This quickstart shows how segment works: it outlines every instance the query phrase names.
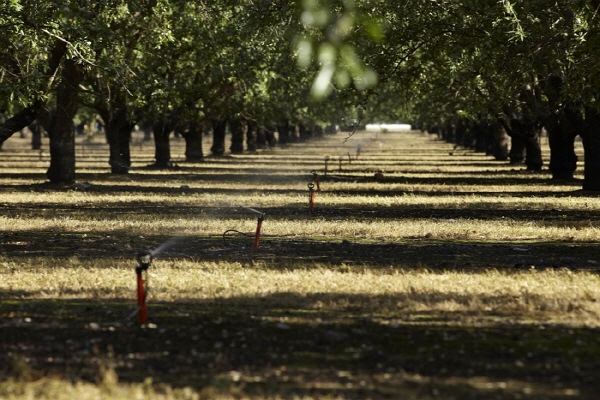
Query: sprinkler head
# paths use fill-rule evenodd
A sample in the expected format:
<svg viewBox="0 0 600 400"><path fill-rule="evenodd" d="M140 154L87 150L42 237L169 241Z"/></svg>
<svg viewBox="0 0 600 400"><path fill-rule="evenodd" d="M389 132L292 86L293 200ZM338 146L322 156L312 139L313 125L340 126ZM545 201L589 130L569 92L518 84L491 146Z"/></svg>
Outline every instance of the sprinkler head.
<svg viewBox="0 0 600 400"><path fill-rule="evenodd" d="M153 258L151 252L147 251L142 251L138 252L137 257L136 257L139 264L139 269L142 270L147 270L151 263Z"/></svg>

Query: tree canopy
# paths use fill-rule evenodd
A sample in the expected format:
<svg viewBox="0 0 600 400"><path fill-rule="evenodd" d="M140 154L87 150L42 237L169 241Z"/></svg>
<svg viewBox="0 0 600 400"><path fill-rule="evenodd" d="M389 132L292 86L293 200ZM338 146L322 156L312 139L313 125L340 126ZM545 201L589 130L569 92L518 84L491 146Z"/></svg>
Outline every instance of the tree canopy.
<svg viewBox="0 0 600 400"><path fill-rule="evenodd" d="M1 0L0 5L1 46L0 57L0 114L5 120L0 127L0 142L39 116L42 111L54 109L61 80L71 75L60 73L68 59L82 75L75 97L126 131L129 125L144 120L153 125L158 121L194 124L213 119L242 118L266 125L285 119L330 122L357 106L366 112L366 119L389 119L452 128L458 120L471 122L487 118L500 121L512 140L525 142L529 169L541 169L541 157L535 143L543 126L559 137L569 137L574 129L585 138L595 131L600 73L597 52L599 41L598 0L549 1L541 0L450 0L389 2L378 0L305 0L294 2L257 0L252 1L114 0L99 3L91 0L61 0L50 2L23 0ZM127 167L127 150L119 149L115 135L116 152L111 157L112 162ZM570 146L565 142L556 149Z"/></svg>

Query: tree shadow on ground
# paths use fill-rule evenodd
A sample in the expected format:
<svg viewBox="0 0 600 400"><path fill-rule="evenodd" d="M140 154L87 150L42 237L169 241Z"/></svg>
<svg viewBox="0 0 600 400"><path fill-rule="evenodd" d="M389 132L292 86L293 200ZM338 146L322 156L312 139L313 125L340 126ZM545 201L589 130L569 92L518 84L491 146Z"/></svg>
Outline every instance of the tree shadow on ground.
<svg viewBox="0 0 600 400"><path fill-rule="evenodd" d="M324 267L348 269L425 268L443 271L449 270L474 271L483 268L495 268L506 270L557 268L596 270L600 268L595 260L600 259L600 246L596 243L559 243L537 242L505 243L444 241L424 239L412 239L395 242L339 239L328 240L262 235L258 248L253 247L254 234L250 232L244 236L234 232L217 236L181 236L170 246L159 254L160 259L171 260L175 263L179 260L238 262L250 266L259 264L267 268L282 269L308 269ZM84 232L52 231L37 231L6 233L0 234L0 252L11 259L60 258L77 258L83 260L110 259L120 260L129 259L134 260L137 253L145 249L152 250L173 239L170 235L142 236L121 232Z"/></svg>
<svg viewBox="0 0 600 400"><path fill-rule="evenodd" d="M350 198L346 203L339 203L334 206L321 204L320 196L315 197L313 211L308 213L308 195L305 204L300 203L277 206L258 207L265 215L267 220L290 221L377 221L386 220L398 222L405 220L453 221L460 220L473 220L536 221L547 227L570 227L579 229L585 226L591 226L592 221L600 217L600 210L588 208L582 209L524 209L494 204L483 204L466 208L458 208L454 205L431 207L421 205L403 204L401 199L394 205L355 205ZM19 204L3 204L2 209L5 214L31 218L80 218L84 220L121 220L128 215L143 215L176 219L221 219L244 220L252 217L253 213L244 208L243 204L212 206L193 204L174 204L152 203L140 200L106 204L85 202L61 205L41 203ZM224 189L212 189L211 193L241 194L257 192L254 190ZM309 194L308 191L288 189L283 191L269 190L268 193L285 194ZM176 195L191 191L174 188L163 188L163 192L171 192ZM128 188L117 188L112 192L130 192ZM156 192L155 188L147 188L149 192ZM256 207L252 204L246 205Z"/></svg>
<svg viewBox="0 0 600 400"><path fill-rule="evenodd" d="M131 315L133 299L111 300L6 300L1 303L3 341L0 345L0 375L5 377L19 373L13 368L17 360L23 360L40 375L56 375L71 380L97 381L100 367L113 366L121 382L142 382L150 376L156 385L165 384L255 395L289 398L295 396L357 398L455 398L489 399L499 395L505 399L564 399L574 395L584 399L594 399L599 389L595 371L600 367L598 330L555 325L506 323L512 316L495 313L472 315L460 313L427 312L419 313L403 311L402 305L415 294L399 293L383 295L273 293L261 297L221 298L189 302L184 300L166 303L148 302L151 327L141 329ZM468 301L459 296L433 293L439 301ZM491 295L482 297L483 303L499 301ZM20 293L5 293L4 298L17 298ZM372 305L387 305L380 309Z"/></svg>

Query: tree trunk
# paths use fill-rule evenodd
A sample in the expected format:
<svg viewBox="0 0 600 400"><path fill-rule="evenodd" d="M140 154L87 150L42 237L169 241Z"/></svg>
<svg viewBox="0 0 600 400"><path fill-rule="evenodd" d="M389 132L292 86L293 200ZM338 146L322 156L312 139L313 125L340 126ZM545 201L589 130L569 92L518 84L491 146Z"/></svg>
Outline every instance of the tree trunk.
<svg viewBox="0 0 600 400"><path fill-rule="evenodd" d="M488 129L488 125L483 120L479 119L471 124L471 130L474 142L474 150L477 152L486 152L488 147L489 134Z"/></svg>
<svg viewBox="0 0 600 400"><path fill-rule="evenodd" d="M511 145L509 155L510 164L522 164L525 159L525 143L521 138L517 136L513 136L511 139Z"/></svg>
<svg viewBox="0 0 600 400"><path fill-rule="evenodd" d="M268 144L267 139L267 131L265 127L264 126L260 126L257 130L256 135L256 140L257 148L260 149L266 149Z"/></svg>
<svg viewBox="0 0 600 400"><path fill-rule="evenodd" d="M225 134L227 122L226 120L214 120L212 126L213 124L213 143L210 150L213 156L223 156L225 149Z"/></svg>
<svg viewBox="0 0 600 400"><path fill-rule="evenodd" d="M313 132L315 137L322 138L324 135L324 131L321 125L315 124Z"/></svg>
<svg viewBox="0 0 600 400"><path fill-rule="evenodd" d="M583 190L600 191L600 119L594 122L587 121L589 133L582 136L582 138L584 149L584 177Z"/></svg>
<svg viewBox="0 0 600 400"><path fill-rule="evenodd" d="M538 172L541 171L543 165L543 161L540 144L540 128L537 133L533 133L533 135L527 135L525 138L525 148L526 152L525 161L526 169L529 171L534 171Z"/></svg>
<svg viewBox="0 0 600 400"><path fill-rule="evenodd" d="M248 121L247 125L246 136L246 148L248 151L255 152L257 149L257 144L258 126L256 122L254 121Z"/></svg>
<svg viewBox="0 0 600 400"><path fill-rule="evenodd" d="M174 120L166 116L161 116L157 122L152 127L155 145L155 163L150 166L154 168L163 169L173 168L173 165L170 160L170 134L173 130L176 124Z"/></svg>
<svg viewBox="0 0 600 400"><path fill-rule="evenodd" d="M77 101L82 74L77 67L73 60L69 59L64 62L62 74L61 73L62 80L57 89L57 107L49 132L51 162L46 174L51 183L63 183L70 184L75 182L75 133L73 121L77 110L78 105Z"/></svg>
<svg viewBox="0 0 600 400"><path fill-rule="evenodd" d="M200 162L204 161L202 142L203 138L204 127L202 123L191 123L188 130L180 134L184 137L186 143L186 147L185 154L187 162Z"/></svg>
<svg viewBox="0 0 600 400"><path fill-rule="evenodd" d="M265 134L268 146L270 147L274 147L277 143L277 139L275 135L276 129L276 127L272 126L265 128Z"/></svg>
<svg viewBox="0 0 600 400"><path fill-rule="evenodd" d="M548 137L550 149L550 161L549 168L552 173L552 179L572 180L574 172L577 167L577 157L574 150L574 142L577 135L575 131L569 128L569 125L565 117L552 115L546 120L545 127L548 133Z"/></svg>
<svg viewBox="0 0 600 400"><path fill-rule="evenodd" d="M111 167L111 173L118 174L127 174L131 166L130 149L131 132L135 125L128 117L128 111L124 99L114 99L114 102L106 108L98 110L104 122L107 141L109 145L109 164Z"/></svg>
<svg viewBox="0 0 600 400"><path fill-rule="evenodd" d="M465 122L461 117L457 122L455 132L455 139L454 144L461 146L465 146L467 145L467 141L466 139L467 135L466 130L467 127Z"/></svg>
<svg viewBox="0 0 600 400"><path fill-rule="evenodd" d="M511 117L509 122L504 121L501 117L499 120L512 140L512 145L510 154L511 164L516 163L522 154L525 148L525 161L526 169L530 171L540 171L543 165L543 161L541 152L540 141L541 128L537 120L532 118L522 117L519 119L515 117ZM505 112L510 115L508 106Z"/></svg>
<svg viewBox="0 0 600 400"><path fill-rule="evenodd" d="M308 141L312 135L312 133L308 127L303 123L299 123L298 126L299 136L299 140L303 142Z"/></svg>
<svg viewBox="0 0 600 400"><path fill-rule="evenodd" d="M245 124L243 120L239 118L235 118L230 122L231 136L231 144L230 149L231 153L236 154L243 153L244 149Z"/></svg>
<svg viewBox="0 0 600 400"><path fill-rule="evenodd" d="M41 150L42 146L42 127L37 121L28 126L32 133L31 145L32 150Z"/></svg>
<svg viewBox="0 0 600 400"><path fill-rule="evenodd" d="M490 149L490 153L496 160L501 161L506 161L509 157L509 138L505 130L500 123L493 123L489 125L489 135L491 140Z"/></svg>
<svg viewBox="0 0 600 400"><path fill-rule="evenodd" d="M588 107L585 107L585 117L579 112L572 110L567 113L568 118L574 125L581 137L584 149L584 177L583 190L600 191L600 113Z"/></svg>
<svg viewBox="0 0 600 400"><path fill-rule="evenodd" d="M290 140L290 129L289 122L286 120L278 125L277 126L278 138L278 142L283 145L287 144Z"/></svg>

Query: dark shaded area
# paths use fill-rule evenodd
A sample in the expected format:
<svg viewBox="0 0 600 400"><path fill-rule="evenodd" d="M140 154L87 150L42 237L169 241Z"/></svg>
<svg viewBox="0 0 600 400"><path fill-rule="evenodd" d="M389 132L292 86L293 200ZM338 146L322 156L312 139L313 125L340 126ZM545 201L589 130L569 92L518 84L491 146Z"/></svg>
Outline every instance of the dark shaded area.
<svg viewBox="0 0 600 400"><path fill-rule="evenodd" d="M347 398L429 398L433 392L444 398L490 399L499 394L503 398L564 399L576 393L576 398L595 399L599 388L594 372L600 367L600 341L597 329L565 327L554 325L453 324L470 316L457 313L407 313L399 309L389 316L354 306L375 301L391 305L404 303L410 293L390 294L382 298L368 295L322 294L300 295L292 293L281 293L258 298L213 299L195 302L159 303L149 301L150 320L156 325L154 329L142 329L125 317L131 313L133 300L97 301L67 300L1 301L3 341L0 345L0 375L4 378L15 373L14 364L25 359L38 376L57 374L73 380L96 381L101 367L114 366L121 382L141 382L150 376L155 384L166 383L177 387L190 386L199 389L211 386L226 390L233 387L247 395L291 396L343 396ZM333 310L319 305L349 302L349 307ZM475 316L479 321L492 320L499 315L492 313ZM483 303L498 301L491 296L481 298ZM10 293L8 297L17 298L20 293ZM483 380L493 386L477 384Z"/></svg>
<svg viewBox="0 0 600 400"><path fill-rule="evenodd" d="M308 214L308 198L305 205L300 203L277 207L260 207L260 211L266 214L267 219L276 220L313 220L336 221L352 220L361 221L391 220L395 221L424 219L434 221L446 221L453 222L459 219L489 221L496 220L519 221L538 221L544 226L555 226L580 228L586 224L593 226L595 220L600 218L600 210L591 208L577 209L533 209L501 207L494 204L483 205L479 208L461 208L440 206L433 208L421 205L402 204L401 198L399 204L378 206L374 205L356 207L351 202L334 207L320 205L317 193L313 212ZM78 217L84 220L96 219L111 220L123 219L123 215L150 215L158 217L197 219L223 218L232 219L248 219L252 217L241 205L224 207L193 205L149 203L142 201L132 201L103 205L82 202L69 205L39 204L0 204L0 211L5 215L18 215L22 217L55 218L68 216L73 218ZM259 192L265 194L308 194L308 190L292 189L279 190L264 190ZM211 193L228 193L233 194L256 193L255 189L211 189ZM171 188L173 195L185 195L189 189ZM122 187L122 191L127 191L127 187ZM154 188L147 188L149 192Z"/></svg>
<svg viewBox="0 0 600 400"><path fill-rule="evenodd" d="M599 270L600 246L596 243L565 242L551 243L537 242L505 243L444 241L418 238L394 242L388 241L368 241L356 239L329 240L273 236L268 234L268 220L265 220L259 248L253 248L253 232L247 232L247 237L232 232L224 236L188 236L179 238L173 246L166 249L158 256L163 259L177 260L222 261L238 262L250 266L258 262L266 267L275 269L318 268L326 265L333 269L364 268L428 268L434 270L444 270L479 271L483 268L514 269L528 269L561 268ZM75 233L77 232L51 231L0 233L0 253L13 258L49 257L56 258L77 257L81 259L114 258L130 258L133 264L137 252L143 249L152 250L173 238L169 236L139 236L123 232ZM236 229L232 226L223 229Z"/></svg>

